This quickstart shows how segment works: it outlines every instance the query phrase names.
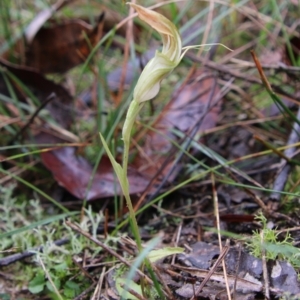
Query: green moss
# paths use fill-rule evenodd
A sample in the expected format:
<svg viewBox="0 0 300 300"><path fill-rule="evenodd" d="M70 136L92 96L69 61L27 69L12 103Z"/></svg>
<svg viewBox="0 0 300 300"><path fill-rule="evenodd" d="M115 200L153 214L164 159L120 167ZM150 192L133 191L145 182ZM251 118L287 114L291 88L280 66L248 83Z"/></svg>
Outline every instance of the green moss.
<svg viewBox="0 0 300 300"><path fill-rule="evenodd" d="M44 219L50 217L38 200L20 201L19 198L13 196L15 186L0 187L0 212L1 216L0 221L1 230L12 234L0 239L1 258L14 252L21 252L27 250L32 250L39 246L43 246L43 251L26 260L26 263L19 261L5 268L5 273L14 274L14 279L7 283L7 287L12 286L15 291L24 290L24 286L28 287L29 292L37 297L42 297L42 295L47 295L53 299L58 299L42 267L41 261L58 290L62 290L66 299L71 299L75 297L87 288L90 284L90 279L85 276L81 276L81 271L77 265L73 262L72 257L77 254L81 254L84 249L89 249L92 255L97 255L102 249L83 236L78 236L68 227L62 221L57 221L15 234L14 231L19 228ZM96 231L103 219L103 215L93 212L89 207L85 212L80 225L82 229L88 231L91 229L93 236L96 236ZM60 246L56 246L54 242L63 238L68 238L70 243ZM76 218L72 220L76 223Z"/></svg>

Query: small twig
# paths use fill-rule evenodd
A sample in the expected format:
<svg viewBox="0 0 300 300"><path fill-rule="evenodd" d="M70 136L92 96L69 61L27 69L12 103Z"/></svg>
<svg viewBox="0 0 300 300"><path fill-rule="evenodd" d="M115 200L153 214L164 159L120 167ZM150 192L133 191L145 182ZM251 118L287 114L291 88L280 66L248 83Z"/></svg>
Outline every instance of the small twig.
<svg viewBox="0 0 300 300"><path fill-rule="evenodd" d="M282 63L277 63L279 64L261 64L262 68L263 69L267 69L274 70L280 72L293 73L291 74L296 73L296 74L300 73L300 67L289 66ZM241 60L236 58L231 58L231 62L235 63L236 64L241 65L246 68L256 68L256 64L248 61Z"/></svg>
<svg viewBox="0 0 300 300"><path fill-rule="evenodd" d="M227 254L229 250L229 248L228 246L224 246L223 249L215 263L204 279L201 284L197 290L195 294L195 296L191 297L190 300L195 300L198 295L201 291L210 278L211 276Z"/></svg>
<svg viewBox="0 0 300 300"><path fill-rule="evenodd" d="M113 250L111 248L95 238L87 232L82 230L79 226L72 223L69 221L64 222L71 228L75 231L79 233L87 238L102 248L130 268L131 266L130 262L129 262L123 258L123 257ZM150 284L152 285L153 283L153 281L146 275L138 269L135 271L142 277Z"/></svg>
<svg viewBox="0 0 300 300"><path fill-rule="evenodd" d="M42 267L44 271L46 276L50 283L55 293L60 300L64 300L63 299L58 290L52 279L43 262L40 256L38 254L38 260Z"/></svg>
<svg viewBox="0 0 300 300"><path fill-rule="evenodd" d="M176 237L174 244L174 247L177 247L178 245L179 240L181 235L182 229L182 220L179 225L177 230ZM175 262L176 255L173 255L172 258L171 264L172 266Z"/></svg>
<svg viewBox="0 0 300 300"><path fill-rule="evenodd" d="M222 253L223 248L222 243L220 231L221 231L220 222L219 210L218 203L218 197L215 185L215 180L213 172L212 174L211 172L212 190L214 205L214 207L216 222L218 233L218 238L220 250L220 253ZM228 299L231 300L231 295L227 277L226 267L224 259L222 261L223 272L224 274L225 283Z"/></svg>
<svg viewBox="0 0 300 300"><path fill-rule="evenodd" d="M288 233L294 231L300 231L300 226L297 226L297 227L282 229L283 230L278 230L277 233L279 234L283 233L288 232Z"/></svg>
<svg viewBox="0 0 300 300"><path fill-rule="evenodd" d="M267 266L266 257L266 251L263 246L261 250L262 258L262 266L263 270L264 286L265 298L268 300L270 299L270 293L269 282ZM264 241L264 230L261 230L260 236L261 238L261 242L263 245Z"/></svg>
<svg viewBox="0 0 300 300"><path fill-rule="evenodd" d="M104 276L106 271L106 267L105 266L102 270L100 277L97 284L96 288L92 297L91 296L91 300L95 300L100 299L102 285L103 285Z"/></svg>

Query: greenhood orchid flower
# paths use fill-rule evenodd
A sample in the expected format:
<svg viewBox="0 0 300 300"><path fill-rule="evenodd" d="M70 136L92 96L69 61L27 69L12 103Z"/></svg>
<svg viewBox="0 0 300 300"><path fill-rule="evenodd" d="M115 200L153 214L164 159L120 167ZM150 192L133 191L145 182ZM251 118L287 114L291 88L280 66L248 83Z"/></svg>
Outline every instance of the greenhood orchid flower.
<svg viewBox="0 0 300 300"><path fill-rule="evenodd" d="M167 76L179 63L181 59L182 45L181 38L176 27L172 22L162 15L156 12L132 3L127 3L130 5L137 11L139 18L147 23L161 35L163 42L163 47L161 52L157 51L155 55L148 63L140 76L134 91L133 98L139 103L152 99L158 94L160 88L160 84L163 78Z"/></svg>
<svg viewBox="0 0 300 300"><path fill-rule="evenodd" d="M155 55L148 63L141 74L138 81L133 94L133 98L128 109L122 132L122 136L124 145L122 166L115 160L104 138L100 132L100 138L107 153L120 183L129 211L133 232L136 239L139 250L141 250L141 239L139 235L137 222L135 216L135 214L130 197L130 189L127 176L128 162L130 143L130 136L134 122L145 101L152 99L158 94L160 88L160 84L163 78L169 74L179 63L183 55L182 53L182 43L179 33L174 24L162 15L138 5L131 3L127 3L130 5L138 12L139 17L157 31L158 31L162 38L163 42L163 47L161 52L157 51Z"/></svg>
<svg viewBox="0 0 300 300"><path fill-rule="evenodd" d="M161 82L180 62L187 50L194 48L198 48L202 45L196 46L190 46L182 48L182 42L178 31L174 24L165 17L158 13L138 5L132 3L128 3L137 11L139 18L147 23L161 35L163 43L163 47L161 52L157 51L154 57L147 64L141 74L133 93L133 98L128 109L122 132L122 136L124 144L123 157L122 166L116 161L109 148L104 138L100 132L100 137L104 147L108 155L118 179L128 206L133 233L136 239L139 250L141 251L141 240L135 215L130 196L130 188L127 175L131 133L135 120L146 101L155 97L159 91Z"/></svg>

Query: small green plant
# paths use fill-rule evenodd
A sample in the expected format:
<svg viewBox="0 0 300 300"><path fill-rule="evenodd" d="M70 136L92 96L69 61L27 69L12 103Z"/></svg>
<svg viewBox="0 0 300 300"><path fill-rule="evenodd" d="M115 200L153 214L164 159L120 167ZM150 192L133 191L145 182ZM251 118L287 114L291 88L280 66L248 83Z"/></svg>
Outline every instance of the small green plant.
<svg viewBox="0 0 300 300"><path fill-rule="evenodd" d="M160 87L160 83L164 77L172 71L180 62L184 53L182 54L182 48L181 39L178 31L174 24L166 18L160 14L135 4L128 3L137 10L139 17L160 33L163 40L163 47L162 52L156 52L155 56L148 62L141 75L134 90L133 99L128 109L122 132L122 138L124 143L123 162L122 166L118 163L116 161L109 149L103 136L100 134L101 140L112 164L121 186L129 210L131 226L140 252L141 250L141 240L135 215L130 197L130 189L127 174L131 132L136 118L140 111L144 105L145 101L152 99L158 94Z"/></svg>
<svg viewBox="0 0 300 300"><path fill-rule="evenodd" d="M153 99L159 93L161 81L178 66L186 52L190 49L201 47L203 45L182 47L182 42L179 32L174 24L164 16L158 13L133 3L128 3L137 11L139 18L147 23L161 35L163 42L162 52L156 51L155 56L148 62L139 78L133 93L133 98L128 109L122 132L122 137L124 145L122 166L116 161L101 133L100 137L107 154L108 155L118 179L129 210L129 218L132 229L139 251L141 251L141 239L139 233L138 227L130 196L130 189L127 174L131 134L135 120L144 105L146 101ZM217 45L215 44L207 44L206 46Z"/></svg>
<svg viewBox="0 0 300 300"><path fill-rule="evenodd" d="M269 260L273 260L277 259L287 261L296 268L300 268L300 249L293 246L293 240L289 233L287 233L284 239L280 241L278 237L279 233L273 229L269 229L267 224L267 220L264 215L261 213L256 216L256 220L257 220L261 223L262 227L261 231L254 231L251 240L247 241L246 244L250 251L250 253L256 257L261 257L263 251L265 251L266 259Z"/></svg>

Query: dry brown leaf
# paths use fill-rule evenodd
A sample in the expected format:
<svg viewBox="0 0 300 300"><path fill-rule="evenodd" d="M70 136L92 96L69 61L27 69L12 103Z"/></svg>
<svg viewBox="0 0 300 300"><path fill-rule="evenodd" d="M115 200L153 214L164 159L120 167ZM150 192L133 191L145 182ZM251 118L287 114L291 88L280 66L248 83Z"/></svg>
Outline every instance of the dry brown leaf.
<svg viewBox="0 0 300 300"><path fill-rule="evenodd" d="M81 20L70 20L56 24L52 23L49 27L44 27L39 30L31 43L28 47L25 54L25 63L26 65L35 69L42 73L62 73L67 71L73 67L78 65L84 62L90 53L92 49L100 39L102 34L102 19L100 16L98 24L94 27Z"/></svg>

